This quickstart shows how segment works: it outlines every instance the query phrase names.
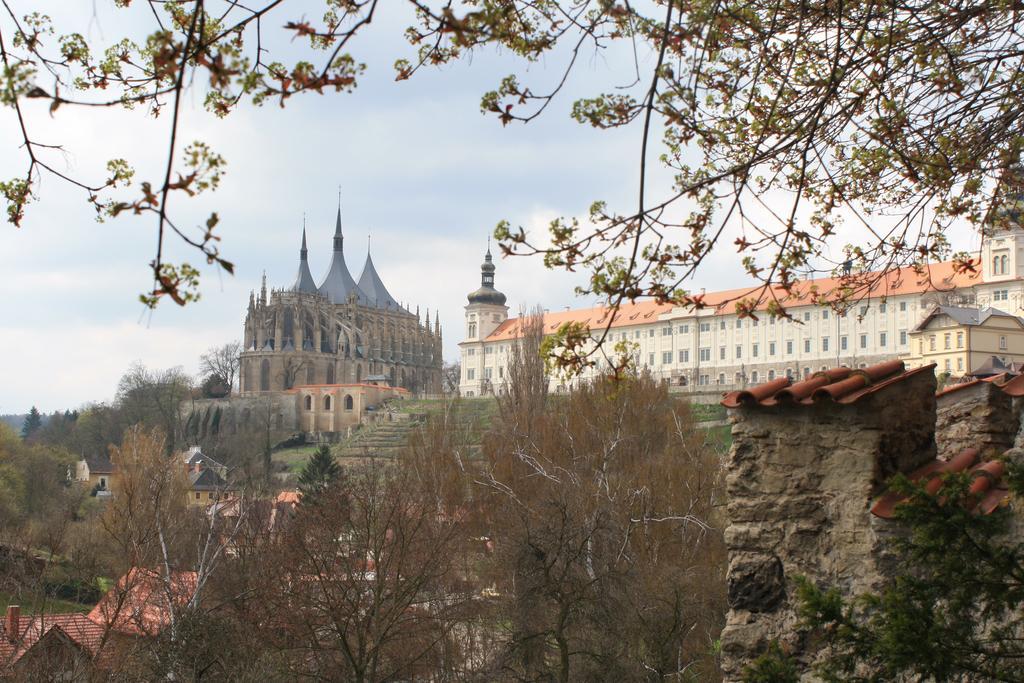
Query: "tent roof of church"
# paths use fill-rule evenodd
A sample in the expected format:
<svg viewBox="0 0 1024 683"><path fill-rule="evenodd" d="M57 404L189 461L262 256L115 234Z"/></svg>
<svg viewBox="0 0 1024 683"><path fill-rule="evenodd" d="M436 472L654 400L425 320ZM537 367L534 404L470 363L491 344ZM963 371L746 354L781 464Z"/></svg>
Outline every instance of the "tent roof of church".
<svg viewBox="0 0 1024 683"><path fill-rule="evenodd" d="M341 226L341 212L339 207L337 217L334 239L334 249L329 269L318 289L319 293L333 303L343 303L347 302L349 295L354 292L359 304L368 305L368 298L353 279L346 265L343 250L343 236Z"/></svg>
<svg viewBox="0 0 1024 683"><path fill-rule="evenodd" d="M977 273L957 272L953 261L930 264L923 276L910 267L894 269L882 275L859 295L864 298L891 297L972 286L981 283ZM693 316L696 312L690 309L683 310L671 303L660 304L652 299L621 305L610 327L617 328L657 322L660 316L678 310L682 315ZM788 308L813 305L816 297L827 299L831 291L843 286L839 278L820 278L800 281L789 295L776 287L775 292L781 302ZM543 314L543 334L553 334L564 322L580 322L592 329L599 329L607 325L611 309L603 305L591 308L552 312ZM729 304L757 295L762 285L707 293L701 298L708 314L722 314ZM496 328L484 341L497 341L515 339L521 336L521 318L509 318ZM771 297L767 297L756 309L762 313L767 310ZM864 273L865 278L873 274Z"/></svg>
<svg viewBox="0 0 1024 683"><path fill-rule="evenodd" d="M293 291L309 293L317 293L317 287L309 269L307 257L306 232L305 227L303 227L302 240L302 245L300 251L300 263L296 279L291 288Z"/></svg>
<svg viewBox="0 0 1024 683"><path fill-rule="evenodd" d="M368 252L357 286L363 291L372 306L392 310L404 310L402 306L390 295L378 274L374 266L370 253Z"/></svg>

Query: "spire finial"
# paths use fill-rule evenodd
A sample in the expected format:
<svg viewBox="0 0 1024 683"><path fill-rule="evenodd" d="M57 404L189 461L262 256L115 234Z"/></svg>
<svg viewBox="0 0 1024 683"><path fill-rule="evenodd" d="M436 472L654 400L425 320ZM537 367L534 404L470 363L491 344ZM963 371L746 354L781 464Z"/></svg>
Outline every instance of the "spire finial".
<svg viewBox="0 0 1024 683"><path fill-rule="evenodd" d="M334 236L334 251L342 251L343 247L343 238L341 216L341 191L339 185L338 200L338 205L336 221L336 228Z"/></svg>
<svg viewBox="0 0 1024 683"><path fill-rule="evenodd" d="M367 248L368 254L370 253L371 239L371 235L368 231L367 236Z"/></svg>
<svg viewBox="0 0 1024 683"><path fill-rule="evenodd" d="M303 220L302 239L301 243L300 254L301 260L306 260L308 251L307 247L306 230L306 214L307 213L303 212Z"/></svg>

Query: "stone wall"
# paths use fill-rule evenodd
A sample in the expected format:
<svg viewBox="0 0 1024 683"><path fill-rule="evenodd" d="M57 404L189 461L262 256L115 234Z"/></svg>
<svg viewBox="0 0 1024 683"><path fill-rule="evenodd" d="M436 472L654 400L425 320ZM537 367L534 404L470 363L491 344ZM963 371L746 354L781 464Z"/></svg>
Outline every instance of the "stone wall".
<svg viewBox="0 0 1024 683"><path fill-rule="evenodd" d="M910 471L935 458L935 378L932 372L917 372L847 405L825 401L812 406L790 405L744 407L731 411L733 446L728 460L728 524L725 535L729 555L728 586L730 609L722 636L724 680L738 681L744 666L776 639L807 668L814 654L798 633L793 580L798 574L853 594L880 587L885 565L884 525L876 526L868 508L893 473Z"/></svg>
<svg viewBox="0 0 1024 683"><path fill-rule="evenodd" d="M968 447L978 448L984 458L992 452L1000 453L1013 446L1018 427L1018 416L1012 404L1012 399L993 383L983 381L964 386L955 387L950 391L942 392L937 398L936 439L938 443L938 456L944 460L948 460Z"/></svg>

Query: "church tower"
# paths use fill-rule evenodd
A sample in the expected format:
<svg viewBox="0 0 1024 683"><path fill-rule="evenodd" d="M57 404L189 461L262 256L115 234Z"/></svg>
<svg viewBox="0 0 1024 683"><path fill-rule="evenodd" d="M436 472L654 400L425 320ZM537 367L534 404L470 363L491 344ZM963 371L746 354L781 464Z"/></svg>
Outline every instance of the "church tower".
<svg viewBox="0 0 1024 683"><path fill-rule="evenodd" d="M483 341L508 318L508 308L505 294L495 289L494 284L495 268L489 246L484 261L481 265L481 287L468 295L468 304L465 308L465 321L466 329L465 340L460 343L461 350L462 374L460 382L460 393L465 396L477 396L487 393L491 390L494 380L499 378L493 377L494 368L489 366L485 355Z"/></svg>

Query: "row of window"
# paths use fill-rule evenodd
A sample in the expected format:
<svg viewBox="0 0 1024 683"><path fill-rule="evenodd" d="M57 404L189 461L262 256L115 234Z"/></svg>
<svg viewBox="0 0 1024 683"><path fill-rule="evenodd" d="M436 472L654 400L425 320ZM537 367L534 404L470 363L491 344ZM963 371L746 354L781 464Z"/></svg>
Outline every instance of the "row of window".
<svg viewBox="0 0 1024 683"><path fill-rule="evenodd" d="M759 372L755 370L749 375L749 383L755 384L763 380L762 379ZM698 385L707 385L711 384L711 375L706 374L698 376ZM742 384L748 381L744 374L740 372L736 372L734 376L734 384ZM797 375L798 369L786 368L785 372L785 376L790 379L797 379ZM809 367L803 367L801 375L802 380L810 377L813 369ZM776 373L774 369L770 369L766 374L764 381L773 381L776 377ZM717 384L723 385L727 384L726 373L718 373ZM821 371L827 370L828 366L822 366ZM860 364L861 368L866 367L866 364Z"/></svg>
<svg viewBox="0 0 1024 683"><path fill-rule="evenodd" d="M344 410L347 411L352 411L354 407L353 397L350 395L346 395L343 400ZM323 397L323 409L328 411L332 409L333 403L333 399L331 395L327 395ZM313 410L313 397L308 394L305 398L304 406L306 411L310 411Z"/></svg>
<svg viewBox="0 0 1024 683"><path fill-rule="evenodd" d="M710 362L712 349L708 346L700 349L698 358L700 362ZM690 359L690 349L680 349L678 353L678 363L688 363ZM820 341L820 351L826 353L830 351L830 337L822 337ZM673 363L673 351L662 351L662 365ZM750 349L750 358L760 358L760 343L753 343ZM878 345L883 348L888 346L888 334L882 331L879 335ZM785 354L791 356L794 352L794 340L786 340L785 345ZM868 348L868 335L862 333L859 337L859 348L864 349ZM844 335L840 337L840 351L847 351L849 347L848 337ZM809 353L813 352L811 339L803 339L803 353ZM777 348L775 341L768 342L768 356L775 356ZM743 359L743 345L735 345L735 360ZM719 360L727 360L727 346L719 346ZM907 345L907 331L900 331L900 345ZM648 365L654 366L655 354L650 352Z"/></svg>

